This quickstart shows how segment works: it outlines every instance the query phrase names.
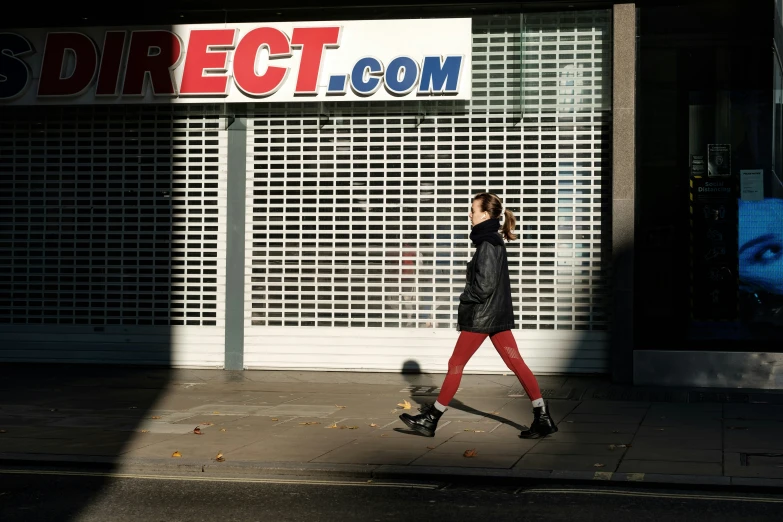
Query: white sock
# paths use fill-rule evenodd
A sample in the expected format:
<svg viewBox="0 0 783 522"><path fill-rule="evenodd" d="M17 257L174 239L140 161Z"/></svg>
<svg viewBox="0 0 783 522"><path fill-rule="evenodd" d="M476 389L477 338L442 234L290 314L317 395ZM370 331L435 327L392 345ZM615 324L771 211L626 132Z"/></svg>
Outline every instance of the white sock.
<svg viewBox="0 0 783 522"><path fill-rule="evenodd" d="M437 410L441 412L445 412L447 409L447 407L441 404L437 401L435 401L434 406Z"/></svg>
<svg viewBox="0 0 783 522"><path fill-rule="evenodd" d="M540 398L533 401L532 402L532 406L535 408L544 407L545 405L543 398Z"/></svg>

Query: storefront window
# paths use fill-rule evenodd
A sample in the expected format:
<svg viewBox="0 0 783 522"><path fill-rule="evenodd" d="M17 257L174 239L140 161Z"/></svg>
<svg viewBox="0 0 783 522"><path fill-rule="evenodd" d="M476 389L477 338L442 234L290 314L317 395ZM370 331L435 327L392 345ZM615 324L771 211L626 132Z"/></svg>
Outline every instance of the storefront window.
<svg viewBox="0 0 783 522"><path fill-rule="evenodd" d="M773 40L773 2L746 3L724 1L640 7L637 156L637 237L641 239L636 262L638 349L661 349L663 340L667 350L775 350L783 336L780 305L783 300L783 262L781 255L783 224L783 199L780 170L783 165L783 119L781 115L783 72L776 56L773 70L769 42Z"/></svg>

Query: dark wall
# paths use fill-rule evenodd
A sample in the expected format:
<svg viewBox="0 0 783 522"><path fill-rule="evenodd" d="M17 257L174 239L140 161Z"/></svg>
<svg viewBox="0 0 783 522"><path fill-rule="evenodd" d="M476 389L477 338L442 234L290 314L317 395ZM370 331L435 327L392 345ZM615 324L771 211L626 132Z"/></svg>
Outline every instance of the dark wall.
<svg viewBox="0 0 783 522"><path fill-rule="evenodd" d="M694 338L691 320L690 269L689 161L693 106L703 107L707 118L721 118L720 105L731 107L723 116L725 123L723 136L708 132L701 138L710 143L732 142L732 167L770 169L772 154L772 44L774 21L774 2L770 0L748 2L713 0L686 5L642 5L639 10L639 63L637 107L637 210L636 314L637 349L765 349L764 343L724 340L700 341Z"/></svg>

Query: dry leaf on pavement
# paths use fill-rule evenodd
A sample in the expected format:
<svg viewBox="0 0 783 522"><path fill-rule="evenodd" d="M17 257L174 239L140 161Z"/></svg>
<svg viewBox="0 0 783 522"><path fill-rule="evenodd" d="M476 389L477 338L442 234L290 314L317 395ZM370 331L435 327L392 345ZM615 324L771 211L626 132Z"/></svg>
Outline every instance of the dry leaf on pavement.
<svg viewBox="0 0 783 522"><path fill-rule="evenodd" d="M597 463L593 465L597 468L601 468L605 467L605 464Z"/></svg>
<svg viewBox="0 0 783 522"><path fill-rule="evenodd" d="M368 426L375 428L376 427L378 427L378 425L374 423L372 423Z"/></svg>
<svg viewBox="0 0 783 522"><path fill-rule="evenodd" d="M403 402L398 404L398 407L402 408L404 410L410 410L411 408L411 404L407 400L403 400Z"/></svg>
<svg viewBox="0 0 783 522"><path fill-rule="evenodd" d="M213 414L220 414L220 412L218 411L213 411Z"/></svg>
<svg viewBox="0 0 783 522"><path fill-rule="evenodd" d="M477 455L477 451L474 449L468 449L470 450L466 450L463 455L464 457L469 458L476 457Z"/></svg>
<svg viewBox="0 0 783 522"><path fill-rule="evenodd" d="M159 416L152 416L151 419L156 420L161 419L161 417Z"/></svg>
<svg viewBox="0 0 783 522"><path fill-rule="evenodd" d="M226 432L227 430L225 428L221 428L220 432L221 431L222 432Z"/></svg>
<svg viewBox="0 0 783 522"><path fill-rule="evenodd" d="M276 418L272 418L271 420L272 422L276 422L280 419Z"/></svg>
<svg viewBox="0 0 783 522"><path fill-rule="evenodd" d="M225 459L222 453L218 453L215 459L218 462L224 462L225 460Z"/></svg>
<svg viewBox="0 0 783 522"><path fill-rule="evenodd" d="M610 450L614 451L612 450L616 449L617 446L613 444L611 444L608 446L609 450Z"/></svg>
<svg viewBox="0 0 783 522"><path fill-rule="evenodd" d="M212 426L215 424L211 422L202 422L201 425L204 426Z"/></svg>
<svg viewBox="0 0 783 522"><path fill-rule="evenodd" d="M430 450L434 450L436 448L432 446L427 446L426 448Z"/></svg>
<svg viewBox="0 0 783 522"><path fill-rule="evenodd" d="M182 455L179 451L176 451L172 454L172 458L177 458L182 457Z"/></svg>
<svg viewBox="0 0 783 522"><path fill-rule="evenodd" d="M348 426L347 429L352 430L358 429L360 427L356 426Z"/></svg>
<svg viewBox="0 0 783 522"><path fill-rule="evenodd" d="M345 406L335 405L336 408L340 409L344 409L347 407Z"/></svg>
<svg viewBox="0 0 783 522"><path fill-rule="evenodd" d="M148 430L143 430L145 429L141 430L141 433L147 433L150 431Z"/></svg>
<svg viewBox="0 0 783 522"><path fill-rule="evenodd" d="M197 435L202 435L202 433L200 427L199 428L198 426L194 428L193 433Z"/></svg>
<svg viewBox="0 0 783 522"><path fill-rule="evenodd" d="M337 424L335 421L332 425L328 426L327 425L327 429L334 429L338 428Z"/></svg>

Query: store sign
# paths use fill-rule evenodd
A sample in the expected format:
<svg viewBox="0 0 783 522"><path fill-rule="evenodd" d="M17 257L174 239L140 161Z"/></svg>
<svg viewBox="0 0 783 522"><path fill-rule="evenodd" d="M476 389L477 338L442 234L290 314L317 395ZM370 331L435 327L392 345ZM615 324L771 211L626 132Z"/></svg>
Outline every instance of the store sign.
<svg viewBox="0 0 783 522"><path fill-rule="evenodd" d="M470 100L471 19L422 19L294 23L193 25L136 29L96 28L50 31L34 29L0 33L0 105L143 103L212 103L423 99L437 97Z"/></svg>

